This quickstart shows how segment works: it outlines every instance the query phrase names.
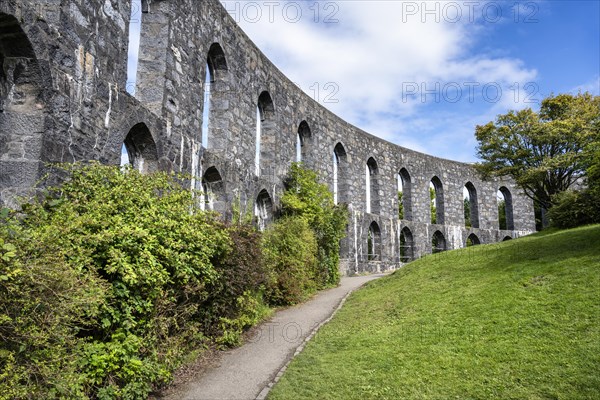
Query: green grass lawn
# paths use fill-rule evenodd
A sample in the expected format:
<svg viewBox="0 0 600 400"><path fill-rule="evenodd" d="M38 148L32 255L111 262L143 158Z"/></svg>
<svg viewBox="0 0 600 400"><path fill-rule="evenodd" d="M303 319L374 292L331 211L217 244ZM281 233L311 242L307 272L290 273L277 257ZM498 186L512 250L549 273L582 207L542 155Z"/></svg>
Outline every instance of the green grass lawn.
<svg viewBox="0 0 600 400"><path fill-rule="evenodd" d="M352 295L334 319L323 328L295 360L271 393L268 399L530 399L600 399L600 225L571 230L549 232L494 245L484 245L430 256L414 262L388 277L372 282Z"/></svg>

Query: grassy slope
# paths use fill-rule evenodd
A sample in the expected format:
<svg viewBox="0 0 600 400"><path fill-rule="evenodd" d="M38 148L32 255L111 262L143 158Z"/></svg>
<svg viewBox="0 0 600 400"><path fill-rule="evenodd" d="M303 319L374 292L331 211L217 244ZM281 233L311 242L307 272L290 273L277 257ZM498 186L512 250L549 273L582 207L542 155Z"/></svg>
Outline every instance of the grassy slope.
<svg viewBox="0 0 600 400"><path fill-rule="evenodd" d="M427 257L411 264L389 277L373 282L353 295L331 323L323 328L300 356L294 360L280 382L271 393L269 399L547 399L600 399L600 225L578 229L540 234L499 244L474 247Z"/></svg>

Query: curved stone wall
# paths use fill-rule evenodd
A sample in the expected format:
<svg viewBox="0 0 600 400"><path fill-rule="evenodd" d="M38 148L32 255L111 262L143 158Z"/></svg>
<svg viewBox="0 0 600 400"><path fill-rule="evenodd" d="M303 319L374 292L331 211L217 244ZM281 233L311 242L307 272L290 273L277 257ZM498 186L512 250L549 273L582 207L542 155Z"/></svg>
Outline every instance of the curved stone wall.
<svg viewBox="0 0 600 400"><path fill-rule="evenodd" d="M11 1L0 4L0 61L3 65L0 81L1 92L0 199L9 206L15 195L25 193L45 170L41 162L92 160L118 164L124 142L134 165L147 172L155 168L192 172L198 177L192 184L206 191L205 204L230 218L234 201L252 210L262 226L270 221L283 188L282 179L297 156L297 142L300 136L302 161L318 172L340 201L348 204L351 214L347 238L342 244L342 269L348 273L396 268L404 262L432 252L432 238L438 237L438 247L449 249L464 247L470 234L472 242L489 243L530 233L535 229L533 205L510 180L483 182L470 165L437 158L396 146L358 129L326 110L285 77L261 52L241 30L217 0L144 0L136 98L125 92L130 1L122 0ZM496 193L501 187L510 198L508 230L500 230ZM463 189L467 184L471 195L473 228L464 227ZM431 224L429 188L432 178L437 185L438 213L436 224ZM405 219L398 220L398 181L400 172L404 179ZM29 45L18 47L32 50L16 52L15 36ZM15 75L15 62L31 73ZM260 128L260 153L256 156L257 124ZM13 96L21 79L23 96ZM208 143L202 144L202 131L208 129Z"/></svg>

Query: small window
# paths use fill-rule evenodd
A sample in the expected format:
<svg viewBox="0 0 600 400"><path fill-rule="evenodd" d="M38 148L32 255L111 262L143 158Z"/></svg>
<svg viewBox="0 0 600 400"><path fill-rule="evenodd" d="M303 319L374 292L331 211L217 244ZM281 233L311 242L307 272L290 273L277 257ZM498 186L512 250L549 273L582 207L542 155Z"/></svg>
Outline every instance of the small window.
<svg viewBox="0 0 600 400"><path fill-rule="evenodd" d="M402 229L400 236L400 263L406 263L412 261L414 258L414 246L413 237L412 233L408 227Z"/></svg>
<svg viewBox="0 0 600 400"><path fill-rule="evenodd" d="M436 176L432 178L429 189L429 193L431 202L431 223L435 224L444 225L444 197L443 186L441 180Z"/></svg>
<svg viewBox="0 0 600 400"><path fill-rule="evenodd" d="M158 154L156 145L152 136L149 130L145 124L141 123L134 126L130 131L124 141L125 153L122 148L121 161L121 165L128 163L135 169L143 173L151 173L158 170Z"/></svg>
<svg viewBox="0 0 600 400"><path fill-rule="evenodd" d="M436 231L433 236L432 239L432 254L435 254L441 252L448 250L447 249L446 241L444 236L440 231Z"/></svg>
<svg viewBox="0 0 600 400"><path fill-rule="evenodd" d="M368 259L370 261L381 261L381 232L379 226L376 222L372 222L369 228L367 241Z"/></svg>

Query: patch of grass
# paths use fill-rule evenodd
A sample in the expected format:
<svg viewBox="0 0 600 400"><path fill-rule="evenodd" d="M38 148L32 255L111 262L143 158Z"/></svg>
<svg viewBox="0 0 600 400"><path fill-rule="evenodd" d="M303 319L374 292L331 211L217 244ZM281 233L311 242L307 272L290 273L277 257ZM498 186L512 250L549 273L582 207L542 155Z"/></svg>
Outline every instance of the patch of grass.
<svg viewBox="0 0 600 400"><path fill-rule="evenodd" d="M555 231L493 245L483 245L430 256L412 263L390 276L373 282L351 296L344 307L329 324L324 327L293 362L269 396L269 400L286 399L581 399L600 398L600 225L565 231Z"/></svg>

